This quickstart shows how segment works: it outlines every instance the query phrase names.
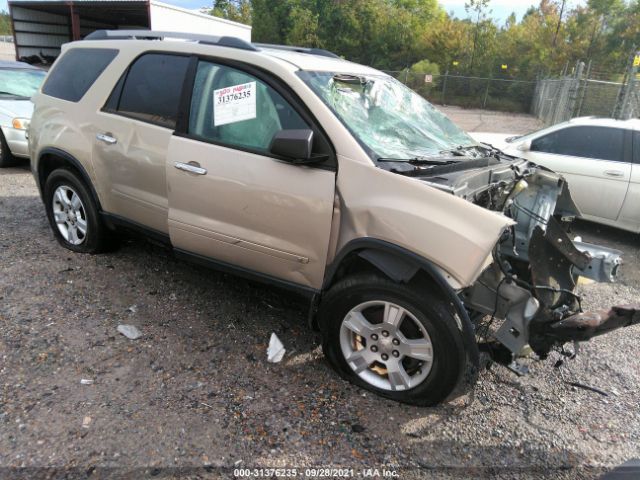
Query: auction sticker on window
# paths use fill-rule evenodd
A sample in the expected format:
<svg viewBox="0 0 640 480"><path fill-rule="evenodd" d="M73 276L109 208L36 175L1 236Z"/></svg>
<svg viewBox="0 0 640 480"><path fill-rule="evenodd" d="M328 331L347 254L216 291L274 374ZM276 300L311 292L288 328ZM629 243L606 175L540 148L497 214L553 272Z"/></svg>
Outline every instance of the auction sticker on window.
<svg viewBox="0 0 640 480"><path fill-rule="evenodd" d="M218 126L256 118L256 82L251 82L214 90L214 126Z"/></svg>

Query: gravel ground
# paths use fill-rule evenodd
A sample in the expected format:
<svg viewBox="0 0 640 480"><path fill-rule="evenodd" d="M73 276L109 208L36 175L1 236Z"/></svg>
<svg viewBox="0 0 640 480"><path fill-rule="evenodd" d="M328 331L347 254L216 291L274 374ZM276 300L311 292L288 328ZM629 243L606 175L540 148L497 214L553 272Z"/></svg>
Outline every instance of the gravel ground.
<svg viewBox="0 0 640 480"><path fill-rule="evenodd" d="M515 134L525 134L543 128L544 124L532 115L515 113L511 113L492 111L477 109L465 109L460 107L436 105L436 107L444 113L459 126L468 132L485 132Z"/></svg>
<svg viewBox="0 0 640 480"><path fill-rule="evenodd" d="M492 476L502 478L598 478L605 470L640 455L638 326L586 343L577 359L560 368L553 368L558 356L531 365L532 375L520 378L497 366L482 374L475 393L438 408L416 408L380 399L339 379L324 362L316 334L307 330L305 304L283 292L183 263L164 250L139 240L126 241L117 252L96 256L73 254L58 245L51 234L31 175L26 167L0 171L0 478L170 478L186 474L190 478L229 478L234 467L308 467L391 468L402 478ZM639 300L639 236L582 223L575 230L585 238L625 249L628 261L620 284L585 286L586 308ZM266 363L266 348L271 332L276 332L288 350L281 364ZM121 323L136 325L144 337L131 341L115 330ZM562 379L582 382L605 391L607 396L567 385Z"/></svg>

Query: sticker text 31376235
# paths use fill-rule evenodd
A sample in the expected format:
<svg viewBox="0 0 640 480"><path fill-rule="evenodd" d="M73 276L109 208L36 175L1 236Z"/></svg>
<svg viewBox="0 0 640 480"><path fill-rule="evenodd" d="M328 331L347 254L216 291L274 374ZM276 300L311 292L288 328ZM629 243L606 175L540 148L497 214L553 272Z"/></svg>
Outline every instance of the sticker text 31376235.
<svg viewBox="0 0 640 480"><path fill-rule="evenodd" d="M256 82L250 82L248 83L236 85L214 90L214 126L218 126L256 118Z"/></svg>

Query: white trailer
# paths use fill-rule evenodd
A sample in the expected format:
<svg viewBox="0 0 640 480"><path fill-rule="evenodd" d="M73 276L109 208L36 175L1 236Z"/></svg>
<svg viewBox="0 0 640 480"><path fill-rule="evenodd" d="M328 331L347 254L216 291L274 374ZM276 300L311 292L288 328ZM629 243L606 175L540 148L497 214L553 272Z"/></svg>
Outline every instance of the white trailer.
<svg viewBox="0 0 640 480"><path fill-rule="evenodd" d="M59 55L61 45L74 40L79 40L96 30L105 29L148 29L236 37L251 42L251 30L250 26L160 2L155 0L9 0L8 4L12 23L16 53L16 59L27 59L32 63L37 61L37 56L49 63Z"/></svg>

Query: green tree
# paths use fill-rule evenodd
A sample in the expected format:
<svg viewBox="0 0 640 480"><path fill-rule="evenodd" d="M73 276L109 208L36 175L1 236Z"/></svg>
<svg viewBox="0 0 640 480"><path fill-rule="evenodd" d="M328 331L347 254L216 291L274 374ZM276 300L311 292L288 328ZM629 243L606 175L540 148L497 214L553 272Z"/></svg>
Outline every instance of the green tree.
<svg viewBox="0 0 640 480"><path fill-rule="evenodd" d="M12 35L11 22L9 14L5 11L3 10L1 11L0 12L0 35Z"/></svg>
<svg viewBox="0 0 640 480"><path fill-rule="evenodd" d="M325 48L351 60L387 70L400 71L408 69L425 59L438 66L441 72L453 69L452 62L460 62L455 69L462 73L481 76L497 74L503 76L534 79L538 74L557 74L567 65L573 65L579 60L591 60L598 68L621 73L634 47L640 47L640 0L591 0L579 5L565 0L539 0L539 5L530 7L520 21L512 14L501 26L490 17L490 0L466 0L467 18L460 19L445 13L436 0L215 0L211 14L253 25L252 36L255 42L276 43ZM502 64L510 65L506 72L498 68Z"/></svg>
<svg viewBox="0 0 640 480"><path fill-rule="evenodd" d="M488 7L490 0L468 0L465 4L465 11L474 18L474 30L471 55L470 64L470 69L473 70L476 56L476 52L480 45L483 38L487 36L485 31L493 22L487 18L491 11Z"/></svg>
<svg viewBox="0 0 640 480"><path fill-rule="evenodd" d="M290 26L286 36L286 43L294 45L309 47L320 47L321 43L318 34L319 27L318 26L319 16L311 10L300 6L295 6L291 9L289 18Z"/></svg>
<svg viewBox="0 0 640 480"><path fill-rule="evenodd" d="M252 7L251 0L214 0L213 7L210 12L211 15L246 24L251 25L252 21Z"/></svg>

